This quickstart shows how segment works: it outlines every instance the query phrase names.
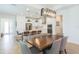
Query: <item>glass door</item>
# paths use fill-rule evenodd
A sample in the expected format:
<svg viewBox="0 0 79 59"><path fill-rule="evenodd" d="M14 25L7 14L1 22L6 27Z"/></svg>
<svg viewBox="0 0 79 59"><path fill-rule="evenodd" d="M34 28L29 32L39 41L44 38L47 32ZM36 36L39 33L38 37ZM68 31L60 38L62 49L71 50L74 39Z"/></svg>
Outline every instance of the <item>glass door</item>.
<svg viewBox="0 0 79 59"><path fill-rule="evenodd" d="M15 45L16 41L15 43L15 39L16 27L15 22L16 24L15 19L16 18L11 17L13 18L9 17L11 18L7 17L3 17L5 18L1 18L1 33L3 33L3 37L0 41L1 44L0 49L4 49L2 50L3 52L1 53L9 53L14 52L12 50Z"/></svg>
<svg viewBox="0 0 79 59"><path fill-rule="evenodd" d="M2 18L1 21L1 32L4 34L15 34L16 32L16 27L15 22L16 24L15 19L7 18Z"/></svg>
<svg viewBox="0 0 79 59"><path fill-rule="evenodd" d="M5 21L4 24L4 34L9 34L10 32L10 26L8 21Z"/></svg>

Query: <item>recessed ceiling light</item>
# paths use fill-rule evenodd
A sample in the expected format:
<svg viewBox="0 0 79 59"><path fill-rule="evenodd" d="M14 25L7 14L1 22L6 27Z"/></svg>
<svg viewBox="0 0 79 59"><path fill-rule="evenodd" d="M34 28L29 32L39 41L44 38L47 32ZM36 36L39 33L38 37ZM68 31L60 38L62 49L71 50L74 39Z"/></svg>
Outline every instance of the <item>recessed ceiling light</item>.
<svg viewBox="0 0 79 59"><path fill-rule="evenodd" d="M26 11L30 11L30 9L28 8L26 8Z"/></svg>

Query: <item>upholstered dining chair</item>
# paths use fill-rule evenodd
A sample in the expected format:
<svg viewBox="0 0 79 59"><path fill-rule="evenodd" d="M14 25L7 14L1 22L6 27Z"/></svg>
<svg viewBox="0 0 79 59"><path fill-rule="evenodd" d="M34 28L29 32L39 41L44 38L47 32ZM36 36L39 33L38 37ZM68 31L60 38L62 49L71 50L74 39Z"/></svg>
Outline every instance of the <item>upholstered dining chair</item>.
<svg viewBox="0 0 79 59"><path fill-rule="evenodd" d="M20 40L19 43L20 43L21 51L22 54L31 54L31 50L29 48L24 42Z"/></svg>
<svg viewBox="0 0 79 59"><path fill-rule="evenodd" d="M61 41L60 49L59 53L62 54L64 53L67 54L66 48L67 40L68 37L63 37Z"/></svg>
<svg viewBox="0 0 79 59"><path fill-rule="evenodd" d="M48 54L59 54L60 46L61 42L61 38L58 39L53 41L53 43L50 49L45 52Z"/></svg>

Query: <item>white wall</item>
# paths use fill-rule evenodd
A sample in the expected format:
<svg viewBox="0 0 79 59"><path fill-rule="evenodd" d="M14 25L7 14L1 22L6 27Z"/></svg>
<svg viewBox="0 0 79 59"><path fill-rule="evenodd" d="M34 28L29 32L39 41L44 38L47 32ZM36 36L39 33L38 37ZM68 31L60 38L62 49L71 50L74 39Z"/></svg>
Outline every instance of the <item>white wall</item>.
<svg viewBox="0 0 79 59"><path fill-rule="evenodd" d="M24 22L25 24L24 20L25 20L24 16L16 16L17 24L17 31L22 32L25 30L25 25Z"/></svg>
<svg viewBox="0 0 79 59"><path fill-rule="evenodd" d="M20 33L25 31L26 30L25 27L25 22L26 24L28 19L26 18L24 17L26 16L16 16L17 24L17 31L21 32ZM35 19L30 19L31 22L29 23L32 23L33 28L31 29L35 29L36 26L40 28L37 28L42 30L43 29L42 20L40 18L37 23L36 21L35 23Z"/></svg>
<svg viewBox="0 0 79 59"><path fill-rule="evenodd" d="M63 15L63 27L64 35L67 36L68 36L68 41L71 42L78 44L79 44L79 5L77 6L77 5L70 8L62 10L59 11L59 13Z"/></svg>

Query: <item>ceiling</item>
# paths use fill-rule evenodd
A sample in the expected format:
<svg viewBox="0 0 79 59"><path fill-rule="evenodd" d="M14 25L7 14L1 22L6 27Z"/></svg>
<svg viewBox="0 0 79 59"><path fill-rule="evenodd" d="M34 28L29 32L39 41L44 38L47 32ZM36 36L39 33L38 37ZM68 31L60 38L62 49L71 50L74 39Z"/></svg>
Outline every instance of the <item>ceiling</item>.
<svg viewBox="0 0 79 59"><path fill-rule="evenodd" d="M59 11L59 10L63 10L64 9L70 8L72 6L75 6L71 4L0 4L0 13L2 14L3 13L3 14L11 14L11 15L31 15L31 16L37 16L37 15L40 16L40 11L41 11L41 8L49 8L53 10ZM27 9L29 9L27 10ZM29 10L29 11L28 11Z"/></svg>

